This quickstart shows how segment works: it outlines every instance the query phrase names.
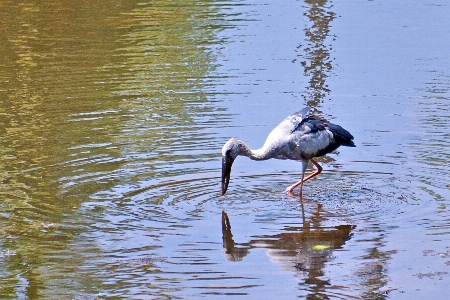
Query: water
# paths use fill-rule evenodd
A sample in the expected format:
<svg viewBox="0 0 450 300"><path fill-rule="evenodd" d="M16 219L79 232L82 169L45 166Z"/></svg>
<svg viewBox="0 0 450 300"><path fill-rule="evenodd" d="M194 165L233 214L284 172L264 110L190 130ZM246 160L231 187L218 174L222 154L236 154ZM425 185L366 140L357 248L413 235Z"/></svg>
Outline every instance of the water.
<svg viewBox="0 0 450 300"><path fill-rule="evenodd" d="M445 299L450 281L449 141L450 82L448 50L450 44L449 7L445 1L400 3L384 1L246 1L232 2L190 1L39 3L21 1L0 3L0 83L0 200L0 294L2 299L120 299L212 299L216 298L289 299ZM274 160L258 162L239 157L235 162L228 194L220 196L220 148L231 136L241 139L257 149L275 125L305 105L311 106L315 114L343 126L355 136L356 148L340 148L338 152L320 159L325 172L304 185L304 202L281 192L300 177L300 163ZM227 215L231 228L223 228L222 217Z"/></svg>

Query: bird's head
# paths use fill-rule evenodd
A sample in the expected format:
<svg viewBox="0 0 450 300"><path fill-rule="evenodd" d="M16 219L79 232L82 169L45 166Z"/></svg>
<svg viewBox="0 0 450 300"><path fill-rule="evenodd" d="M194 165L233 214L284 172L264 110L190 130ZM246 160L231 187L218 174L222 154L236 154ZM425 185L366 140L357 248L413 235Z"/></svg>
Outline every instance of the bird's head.
<svg viewBox="0 0 450 300"><path fill-rule="evenodd" d="M222 194L223 196L226 192L229 184L232 164L236 158L241 152L243 148L243 142L233 138L226 142L222 149L222 187Z"/></svg>

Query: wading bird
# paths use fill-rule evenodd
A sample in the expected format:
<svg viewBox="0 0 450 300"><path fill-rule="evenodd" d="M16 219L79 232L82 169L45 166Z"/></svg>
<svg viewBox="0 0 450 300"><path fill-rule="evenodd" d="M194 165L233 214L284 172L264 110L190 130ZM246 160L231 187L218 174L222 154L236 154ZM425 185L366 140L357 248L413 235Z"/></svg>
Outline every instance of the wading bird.
<svg viewBox="0 0 450 300"><path fill-rule="evenodd" d="M308 115L310 108L306 107L301 110L288 117L279 124L268 136L262 148L256 150L252 150L240 140L233 138L226 142L222 149L222 196L226 193L229 184L232 164L238 155L246 156L253 160L266 160L271 158L296 160L302 162L302 176L301 180L288 187L284 193L292 193L295 188L300 186L299 195L302 198L302 188L304 182L314 177L322 172L322 167L312 158L322 156L335 150L341 146L355 147L353 140L354 137L346 130L340 126L317 119ZM305 173L310 160L317 167L316 171L305 178Z"/></svg>

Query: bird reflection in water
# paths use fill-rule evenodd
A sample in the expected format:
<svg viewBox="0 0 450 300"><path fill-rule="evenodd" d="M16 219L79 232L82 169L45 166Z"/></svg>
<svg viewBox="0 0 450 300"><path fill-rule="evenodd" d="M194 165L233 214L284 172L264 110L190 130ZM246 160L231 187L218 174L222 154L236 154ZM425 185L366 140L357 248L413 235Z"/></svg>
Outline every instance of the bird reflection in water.
<svg viewBox="0 0 450 300"><path fill-rule="evenodd" d="M242 261L245 256L249 253L249 247L243 246L245 247L240 247L236 245L233 239L233 235L231 231L231 226L228 215L225 211L222 211L222 225L223 241L223 245L226 256L227 259L231 261Z"/></svg>
<svg viewBox="0 0 450 300"><path fill-rule="evenodd" d="M226 212L222 210L222 222L223 244L224 251L227 259L231 261L242 261L249 253L252 248L264 248L269 249L268 254L272 260L280 263L285 266L287 270L294 271L305 278L305 283L314 285L313 290L320 290L326 285L331 284L321 278L326 261L332 260L332 253L335 249L339 249L352 237L352 230L357 226L353 225L342 225L327 227L320 226L320 217L322 205L318 204L317 210L313 215L310 222L303 219L303 226L294 226L283 229L287 232L271 235L266 235L256 236L248 242L242 243L235 243L231 229L231 223Z"/></svg>

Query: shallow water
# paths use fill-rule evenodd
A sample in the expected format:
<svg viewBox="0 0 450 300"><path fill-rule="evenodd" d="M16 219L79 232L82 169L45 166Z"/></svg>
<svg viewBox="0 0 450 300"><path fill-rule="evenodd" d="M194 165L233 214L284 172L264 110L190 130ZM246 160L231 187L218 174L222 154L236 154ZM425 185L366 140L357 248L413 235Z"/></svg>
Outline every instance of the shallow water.
<svg viewBox="0 0 450 300"><path fill-rule="evenodd" d="M450 61L447 50L450 46L449 5L443 1L397 4L384 1L285 1L233 2L189 1L40 3L8 1L0 4L0 117L0 232L0 294L2 299L92 299L96 298L173 299L219 298L230 295L256 299L386 299L445 299L450 281L450 165ZM325 172L305 184L303 202L281 192L300 177L300 163L274 160L258 162L239 157L235 162L228 194L220 197L221 147L231 137L237 137L257 149L280 120L309 104L316 115L342 125L355 136L356 148L341 148L335 153L319 159ZM225 215L230 223L222 224Z"/></svg>

